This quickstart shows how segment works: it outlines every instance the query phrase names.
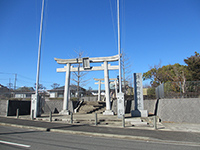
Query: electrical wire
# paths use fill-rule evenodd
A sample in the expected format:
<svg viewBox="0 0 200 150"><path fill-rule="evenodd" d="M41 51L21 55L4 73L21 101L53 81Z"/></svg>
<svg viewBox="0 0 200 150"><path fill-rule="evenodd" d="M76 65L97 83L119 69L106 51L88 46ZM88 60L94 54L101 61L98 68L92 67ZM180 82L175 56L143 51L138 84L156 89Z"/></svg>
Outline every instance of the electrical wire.
<svg viewBox="0 0 200 150"><path fill-rule="evenodd" d="M115 28L116 23L114 21L113 11L112 6L111 0L109 0L110 4L110 8L112 21L113 29L115 42L116 48L117 50L117 34Z"/></svg>

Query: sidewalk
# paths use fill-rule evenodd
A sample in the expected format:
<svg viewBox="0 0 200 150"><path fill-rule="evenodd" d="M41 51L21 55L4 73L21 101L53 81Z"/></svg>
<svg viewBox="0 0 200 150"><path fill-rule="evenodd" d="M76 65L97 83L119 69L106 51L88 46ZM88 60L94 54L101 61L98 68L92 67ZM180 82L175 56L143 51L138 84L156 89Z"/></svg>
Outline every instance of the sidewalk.
<svg viewBox="0 0 200 150"><path fill-rule="evenodd" d="M57 132L75 134L81 134L93 136L115 137L116 138L126 138L138 140L153 141L163 141L168 142L166 141L182 142L190 144L192 143L200 146L200 124L193 125L195 124L186 124L164 123L158 123L158 130L154 130L153 125L145 125L133 126L127 122L125 128L123 128L121 120L116 117L118 116L103 116L98 113L98 120L100 120L103 122L95 126L94 123L94 114L78 114L74 116L74 123L72 124L69 123L70 116L53 115L52 120L54 121L49 123L49 117L48 115L40 117L35 120L34 121L30 120L30 116L22 116L18 119L15 117L0 117L0 125L7 125L24 128L30 128L45 131ZM129 116L126 116L126 122L130 119ZM86 120L91 123L89 124L84 123L85 119ZM83 123L78 123L81 120L83 120Z"/></svg>

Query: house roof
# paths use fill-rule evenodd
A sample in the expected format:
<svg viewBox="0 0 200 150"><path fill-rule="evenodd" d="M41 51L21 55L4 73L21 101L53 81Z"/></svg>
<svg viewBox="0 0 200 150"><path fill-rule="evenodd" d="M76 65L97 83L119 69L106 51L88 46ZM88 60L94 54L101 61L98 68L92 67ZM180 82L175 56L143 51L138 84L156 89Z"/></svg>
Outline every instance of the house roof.
<svg viewBox="0 0 200 150"><path fill-rule="evenodd" d="M9 89L1 84L0 85L0 91L9 91Z"/></svg>
<svg viewBox="0 0 200 150"><path fill-rule="evenodd" d="M98 90L91 90L91 92L99 93L98 92ZM105 90L101 90L101 92L105 92Z"/></svg>
<svg viewBox="0 0 200 150"><path fill-rule="evenodd" d="M63 86L59 87L55 89L48 90L46 91L53 92L60 91L64 91L64 87L66 86ZM69 89L70 87L70 90L75 90L73 91L77 90L77 86L75 85L70 85ZM80 88L80 90L85 91L87 90L81 87L78 87Z"/></svg>
<svg viewBox="0 0 200 150"><path fill-rule="evenodd" d="M21 91L27 92L31 92L36 91L32 88L34 87L27 87L23 86L25 87L18 87L20 88L16 89L16 92Z"/></svg>
<svg viewBox="0 0 200 150"><path fill-rule="evenodd" d="M30 92L26 91L17 91L13 93L16 94L35 94L35 91L28 91Z"/></svg>

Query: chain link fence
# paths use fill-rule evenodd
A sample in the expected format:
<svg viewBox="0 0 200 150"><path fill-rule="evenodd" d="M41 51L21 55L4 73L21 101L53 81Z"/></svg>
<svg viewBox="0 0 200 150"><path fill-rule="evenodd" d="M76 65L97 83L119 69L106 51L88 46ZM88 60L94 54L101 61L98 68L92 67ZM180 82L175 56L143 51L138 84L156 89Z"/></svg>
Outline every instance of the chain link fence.
<svg viewBox="0 0 200 150"><path fill-rule="evenodd" d="M184 82L170 82L164 83L159 86L155 89L156 94L156 98L170 98L174 99L181 98L200 98L200 81L188 81Z"/></svg>

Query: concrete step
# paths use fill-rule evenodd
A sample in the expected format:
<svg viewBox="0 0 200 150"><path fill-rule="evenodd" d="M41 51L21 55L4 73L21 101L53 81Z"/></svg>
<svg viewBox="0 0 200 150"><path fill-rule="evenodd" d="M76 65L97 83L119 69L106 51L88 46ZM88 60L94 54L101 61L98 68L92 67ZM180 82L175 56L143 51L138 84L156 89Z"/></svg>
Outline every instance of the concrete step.
<svg viewBox="0 0 200 150"><path fill-rule="evenodd" d="M135 118L126 118L125 121L126 123L131 125L134 126L145 126L149 125L149 123L139 117Z"/></svg>

